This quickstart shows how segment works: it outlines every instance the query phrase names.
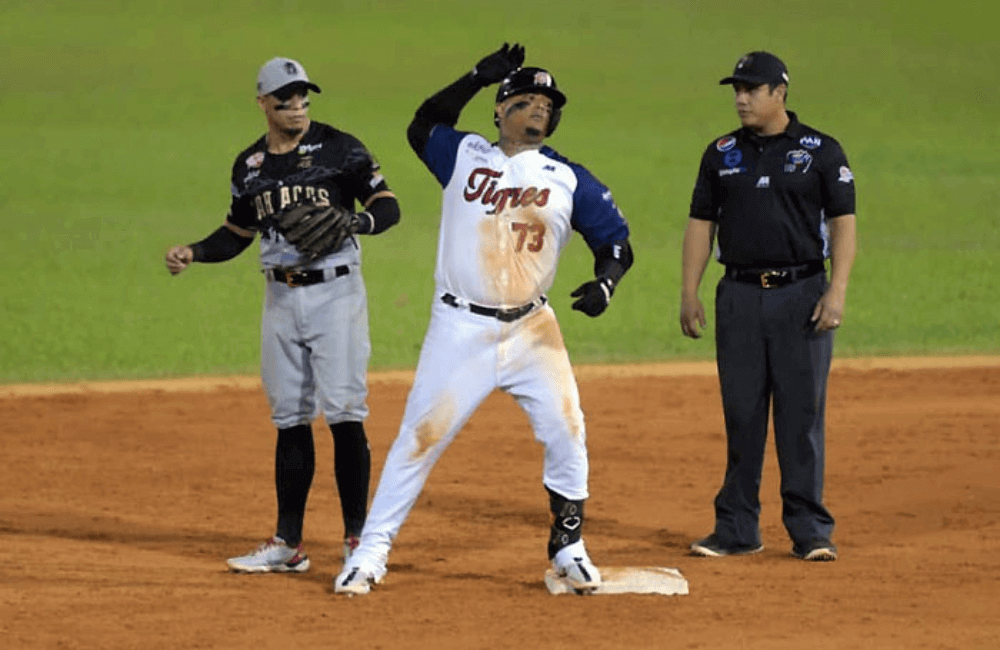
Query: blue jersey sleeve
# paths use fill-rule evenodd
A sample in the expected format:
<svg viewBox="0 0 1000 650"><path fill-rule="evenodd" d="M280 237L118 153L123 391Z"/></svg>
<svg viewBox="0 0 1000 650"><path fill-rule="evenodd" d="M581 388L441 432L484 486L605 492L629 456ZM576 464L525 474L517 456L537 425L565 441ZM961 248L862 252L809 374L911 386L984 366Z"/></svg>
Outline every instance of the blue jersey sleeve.
<svg viewBox="0 0 1000 650"><path fill-rule="evenodd" d="M431 133L421 159L443 187L447 185L454 171L459 144L467 133L457 131L449 126L439 123L434 126Z"/></svg>
<svg viewBox="0 0 1000 650"><path fill-rule="evenodd" d="M581 165L569 163L577 178L577 186L573 195L573 208L571 220L572 227L581 234L591 250L607 244L628 239L629 229L627 221L614 201L610 190Z"/></svg>

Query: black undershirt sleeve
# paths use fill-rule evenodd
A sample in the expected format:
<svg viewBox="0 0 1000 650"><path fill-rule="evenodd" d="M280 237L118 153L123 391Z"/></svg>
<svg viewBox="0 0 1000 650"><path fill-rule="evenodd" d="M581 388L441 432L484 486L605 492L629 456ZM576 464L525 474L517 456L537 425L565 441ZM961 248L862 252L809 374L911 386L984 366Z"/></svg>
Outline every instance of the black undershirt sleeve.
<svg viewBox="0 0 1000 650"><path fill-rule="evenodd" d="M189 245L193 252L193 262L212 263L227 261L237 256L252 243L253 237L244 237L235 233L229 227L222 226L203 240Z"/></svg>
<svg viewBox="0 0 1000 650"><path fill-rule="evenodd" d="M407 130L407 137L411 146L418 156L422 156L434 125L443 124L453 127L458 121L461 111L482 87L469 72L425 101L418 109Z"/></svg>
<svg viewBox="0 0 1000 650"><path fill-rule="evenodd" d="M397 224L400 219L400 208L397 199L393 196L385 196L375 199L365 211L359 214L359 221L358 234L365 234L376 235Z"/></svg>

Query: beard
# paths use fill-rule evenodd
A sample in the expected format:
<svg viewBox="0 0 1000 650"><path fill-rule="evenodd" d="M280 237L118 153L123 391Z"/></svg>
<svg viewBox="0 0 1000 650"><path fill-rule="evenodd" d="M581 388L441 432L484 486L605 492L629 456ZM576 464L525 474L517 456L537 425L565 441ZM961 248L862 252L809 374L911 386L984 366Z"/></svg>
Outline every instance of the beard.
<svg viewBox="0 0 1000 650"><path fill-rule="evenodd" d="M299 135L303 132L303 129L299 127L290 127L286 128L283 128L282 131L285 135L291 138L297 137Z"/></svg>

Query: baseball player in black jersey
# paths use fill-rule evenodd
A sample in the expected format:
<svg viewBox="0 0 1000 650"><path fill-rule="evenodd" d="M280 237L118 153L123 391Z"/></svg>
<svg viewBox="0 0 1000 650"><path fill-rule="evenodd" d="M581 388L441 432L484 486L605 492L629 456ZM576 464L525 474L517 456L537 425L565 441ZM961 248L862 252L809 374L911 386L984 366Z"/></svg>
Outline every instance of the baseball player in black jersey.
<svg viewBox="0 0 1000 650"><path fill-rule="evenodd" d="M716 336L717 358L726 428L728 460L723 484L715 499L715 532L691 545L692 554L709 557L755 553L762 550L759 492L770 408L773 401L775 438L781 477L782 517L796 557L812 561L835 561L838 552L831 539L835 520L823 504L826 387L832 355L833 332L842 322L847 286L855 252L855 192L853 176L842 148L835 139L801 123L795 113L785 109L789 77L785 64L768 52L752 52L740 58L732 75L719 82L735 89L735 106L743 127L714 140L703 154L683 246L682 293L679 325L686 336L698 338L707 321L697 291L717 235L719 260L726 268L716 290ZM823 260L830 258L830 280Z"/></svg>
<svg viewBox="0 0 1000 650"><path fill-rule="evenodd" d="M260 259L267 289L262 320L262 377L277 435L275 470L278 515L275 535L246 555L227 560L233 572L305 572L311 564L301 545L304 514L315 467L311 422L321 413L333 432L335 476L341 500L345 538L344 555L351 553L365 524L370 475L370 452L362 421L367 417L367 366L370 355L366 290L361 272L361 249L356 234L377 235L400 220L399 204L380 173L378 163L358 139L329 125L309 120L309 92L321 92L297 61L275 57L259 69L256 99L267 120L268 132L237 156L232 169L230 210L223 225L202 241L168 250L165 263L172 274L180 273L192 262L218 263L239 255L260 233ZM346 215L343 244L307 255L288 242L276 225L280 216L301 203L328 206ZM354 213L355 201L363 206L363 211Z"/></svg>

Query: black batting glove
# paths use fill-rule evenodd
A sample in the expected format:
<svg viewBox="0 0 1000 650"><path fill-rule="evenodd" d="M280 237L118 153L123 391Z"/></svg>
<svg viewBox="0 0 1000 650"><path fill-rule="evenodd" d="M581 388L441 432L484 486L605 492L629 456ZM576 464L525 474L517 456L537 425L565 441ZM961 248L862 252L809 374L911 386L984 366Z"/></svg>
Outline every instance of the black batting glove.
<svg viewBox="0 0 1000 650"><path fill-rule="evenodd" d="M485 57L476 64L472 72L474 81L482 87L497 83L522 66L525 58L525 48L517 43L512 46L505 42L499 50Z"/></svg>
<svg viewBox="0 0 1000 650"><path fill-rule="evenodd" d="M572 305L572 309L581 311L591 317L595 317L601 314L607 307L614 292L614 282L610 278L602 277L583 284L571 293L571 297L579 298Z"/></svg>

